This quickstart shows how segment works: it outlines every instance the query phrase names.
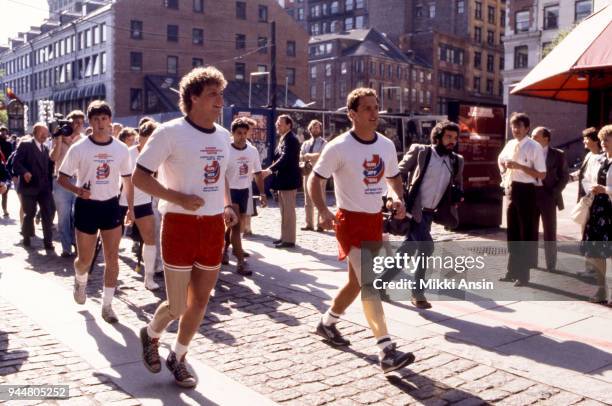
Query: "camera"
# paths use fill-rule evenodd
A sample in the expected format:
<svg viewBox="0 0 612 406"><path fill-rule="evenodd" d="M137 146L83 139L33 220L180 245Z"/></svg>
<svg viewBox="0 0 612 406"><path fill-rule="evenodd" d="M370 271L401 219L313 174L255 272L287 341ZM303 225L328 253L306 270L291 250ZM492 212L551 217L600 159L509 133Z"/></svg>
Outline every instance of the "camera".
<svg viewBox="0 0 612 406"><path fill-rule="evenodd" d="M66 120L62 114L55 114L54 117L55 120L49 124L50 130L52 137L58 137L63 136L67 137L73 134L72 120Z"/></svg>

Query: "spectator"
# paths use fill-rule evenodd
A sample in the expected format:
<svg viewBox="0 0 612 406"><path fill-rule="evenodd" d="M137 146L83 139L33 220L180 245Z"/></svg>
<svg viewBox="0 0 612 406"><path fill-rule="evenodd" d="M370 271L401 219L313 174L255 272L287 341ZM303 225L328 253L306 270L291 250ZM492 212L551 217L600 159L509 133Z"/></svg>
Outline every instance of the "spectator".
<svg viewBox="0 0 612 406"><path fill-rule="evenodd" d="M9 141L9 132L7 128L1 125L0 130L0 151L3 157L0 161L1 164L6 165L6 160L10 157L14 150L14 144ZM8 191L10 184L10 178L9 181L5 184L6 188L1 194L1 200L4 218L9 216L7 206L8 208Z"/></svg>
<svg viewBox="0 0 612 406"><path fill-rule="evenodd" d="M322 136L322 123L317 120L312 120L309 124L307 128L311 138L303 143L300 152L300 167L302 172L304 189L304 201L305 217L306 225L300 229L306 232L306 230L313 231L315 223L314 218L314 205L306 187L308 183L308 179L312 174L312 169L316 163L326 143L325 139ZM323 187L322 193L325 197L325 189L326 183L322 183L320 187ZM323 229L318 224L317 220L317 231L322 233Z"/></svg>

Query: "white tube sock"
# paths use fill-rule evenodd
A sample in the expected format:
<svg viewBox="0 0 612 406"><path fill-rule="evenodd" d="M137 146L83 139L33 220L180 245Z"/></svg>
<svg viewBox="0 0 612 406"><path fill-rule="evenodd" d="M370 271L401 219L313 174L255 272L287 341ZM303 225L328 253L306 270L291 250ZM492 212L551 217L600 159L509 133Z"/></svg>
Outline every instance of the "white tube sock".
<svg viewBox="0 0 612 406"><path fill-rule="evenodd" d="M88 279L88 275L87 273L81 274L75 273L75 277L77 281L80 285L87 284Z"/></svg>
<svg viewBox="0 0 612 406"><path fill-rule="evenodd" d="M111 304L115 291L116 287L104 287L103 290L103 306L107 306Z"/></svg>
<svg viewBox="0 0 612 406"><path fill-rule="evenodd" d="M188 346L180 344L177 339L174 343L173 347L173 351L175 352L177 360L180 362L185 354L186 354L188 350Z"/></svg>
<svg viewBox="0 0 612 406"><path fill-rule="evenodd" d="M155 245L149 245L145 244L143 248L143 257L145 269L145 275L149 274L153 275L155 271L155 264L157 249Z"/></svg>

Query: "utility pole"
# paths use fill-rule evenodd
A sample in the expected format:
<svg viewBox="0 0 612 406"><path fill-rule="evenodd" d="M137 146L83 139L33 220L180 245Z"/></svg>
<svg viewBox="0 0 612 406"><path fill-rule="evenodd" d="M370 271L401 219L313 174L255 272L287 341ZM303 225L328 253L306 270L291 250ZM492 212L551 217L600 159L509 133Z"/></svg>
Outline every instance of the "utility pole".
<svg viewBox="0 0 612 406"><path fill-rule="evenodd" d="M276 25L275 21L271 21L271 50L270 55L271 61L270 78L269 78L271 85L271 106L274 117L277 106L277 85L276 62L277 58L276 51Z"/></svg>

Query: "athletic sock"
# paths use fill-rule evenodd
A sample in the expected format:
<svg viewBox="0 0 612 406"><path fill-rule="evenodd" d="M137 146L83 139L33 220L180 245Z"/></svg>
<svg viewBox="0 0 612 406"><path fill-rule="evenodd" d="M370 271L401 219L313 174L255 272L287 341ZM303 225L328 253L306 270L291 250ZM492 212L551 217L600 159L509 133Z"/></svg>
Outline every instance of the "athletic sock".
<svg viewBox="0 0 612 406"><path fill-rule="evenodd" d="M385 335L377 339L377 340L376 344L380 351L378 356L382 359L384 356L384 349L386 348L393 343L392 339L389 335Z"/></svg>
<svg viewBox="0 0 612 406"><path fill-rule="evenodd" d="M83 274L75 273L75 276L76 280L80 285L87 284L88 278L88 274L86 273Z"/></svg>
<svg viewBox="0 0 612 406"><path fill-rule="evenodd" d="M154 339L158 339L161 337L161 333L159 333L153 330L150 325L147 325L147 334L150 338Z"/></svg>
<svg viewBox="0 0 612 406"><path fill-rule="evenodd" d="M103 290L103 306L107 306L111 304L115 291L116 287L104 287Z"/></svg>
<svg viewBox="0 0 612 406"><path fill-rule="evenodd" d="M331 307L322 317L322 321L325 326L330 326L337 323L340 319L340 315L333 312L332 313Z"/></svg>
<svg viewBox="0 0 612 406"><path fill-rule="evenodd" d="M155 271L155 261L157 253L157 249L155 245L149 245L145 244L143 250L143 257L145 268L145 275L153 275Z"/></svg>
<svg viewBox="0 0 612 406"><path fill-rule="evenodd" d="M185 354L187 353L188 349L188 345L183 345L179 343L177 339L174 343L173 347L173 351L174 351L176 355L176 359L180 362Z"/></svg>

